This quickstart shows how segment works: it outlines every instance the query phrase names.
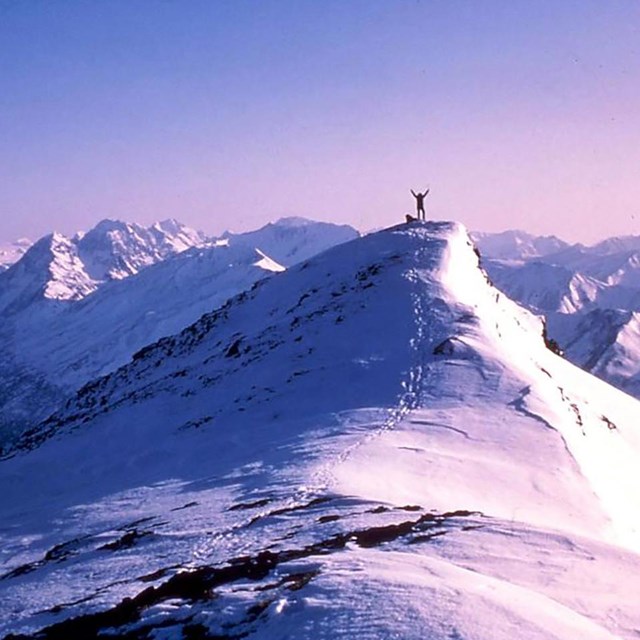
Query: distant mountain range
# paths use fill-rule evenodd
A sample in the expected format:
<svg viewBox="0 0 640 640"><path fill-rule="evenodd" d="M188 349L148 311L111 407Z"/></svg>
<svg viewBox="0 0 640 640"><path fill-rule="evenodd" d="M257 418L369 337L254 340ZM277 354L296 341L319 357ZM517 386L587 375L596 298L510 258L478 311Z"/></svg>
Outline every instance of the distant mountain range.
<svg viewBox="0 0 640 640"><path fill-rule="evenodd" d="M0 442L9 440L27 426L47 416L65 397L90 380L126 364L137 350L165 335L173 334L226 302L232 296L251 287L258 280L336 244L357 237L358 233L349 227L288 217L247 234L225 234L220 238L210 238L172 219L145 228L135 224L105 219L89 231L69 238L57 233L49 234L28 248L22 256L0 274L0 348L4 354L0 366Z"/></svg>
<svg viewBox="0 0 640 640"><path fill-rule="evenodd" d="M640 398L640 327L638 323L640 308L640 236L610 238L590 247L579 244L570 245L553 237L539 238L520 231L509 231L498 234L476 233L474 238L484 258L483 263L493 282L510 297L546 318L550 336L557 340L569 360L631 394Z"/></svg>

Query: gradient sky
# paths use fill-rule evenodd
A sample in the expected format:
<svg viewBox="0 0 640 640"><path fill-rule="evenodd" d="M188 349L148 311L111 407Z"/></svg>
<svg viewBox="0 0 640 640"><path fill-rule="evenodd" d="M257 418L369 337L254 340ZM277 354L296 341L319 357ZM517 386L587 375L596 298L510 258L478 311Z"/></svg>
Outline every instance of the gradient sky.
<svg viewBox="0 0 640 640"><path fill-rule="evenodd" d="M399 222L414 206L408 189L432 188L426 212L436 219L458 219L473 229L492 231L515 228L589 243L610 235L640 234L640 2L636 0L404 0L202 0L161 1L0 0L0 241L40 236L54 229L70 234L108 217L148 223L171 216L210 233L253 228L284 215L301 215L370 229Z"/></svg>

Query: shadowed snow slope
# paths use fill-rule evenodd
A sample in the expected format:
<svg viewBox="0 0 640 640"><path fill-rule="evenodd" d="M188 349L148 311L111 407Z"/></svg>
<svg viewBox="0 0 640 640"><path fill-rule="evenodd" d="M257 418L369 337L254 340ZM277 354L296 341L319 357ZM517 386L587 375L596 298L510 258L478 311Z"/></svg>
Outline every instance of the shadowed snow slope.
<svg viewBox="0 0 640 640"><path fill-rule="evenodd" d="M636 595L640 589L639 525L640 515L638 402L559 358L544 348L541 321L489 286L464 228L457 224L428 222L397 226L347 243L259 284L181 332L139 351L131 364L84 387L60 412L25 435L14 455L0 462L1 632L36 638L95 638L102 632L126 638L489 638L634 638L640 629Z"/></svg>
<svg viewBox="0 0 640 640"><path fill-rule="evenodd" d="M91 379L110 372L129 361L133 352L165 335L176 333L269 273L283 270L282 266L260 249L266 246L293 263L358 235L353 228L291 217L252 232L215 241L171 219L147 227L105 219L87 233L68 238L56 233L41 239L18 263L0 275L0 388L0 449L25 429L50 415L61 401Z"/></svg>
<svg viewBox="0 0 640 640"><path fill-rule="evenodd" d="M210 246L188 250L149 267L134 276L104 284L99 290L79 301L62 305L56 301L41 300L16 317L6 320L0 332L0 341L5 342L4 359L0 367L0 435L18 432L49 415L62 400L93 378L108 373L129 362L133 353L147 344L178 331L193 322L203 314L217 308L234 295L249 288L258 280L284 268L249 247Z"/></svg>

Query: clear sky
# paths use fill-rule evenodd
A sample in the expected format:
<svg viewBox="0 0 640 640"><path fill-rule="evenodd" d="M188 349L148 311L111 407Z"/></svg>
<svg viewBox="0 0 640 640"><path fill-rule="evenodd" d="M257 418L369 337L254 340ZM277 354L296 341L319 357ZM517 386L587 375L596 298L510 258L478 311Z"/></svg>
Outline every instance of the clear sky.
<svg viewBox="0 0 640 640"><path fill-rule="evenodd" d="M54 229L67 233L88 228L105 216L146 223L171 216L211 233L252 228L284 215L301 215L367 229L395 223L414 207L409 190L431 187L426 213L437 219L458 219L473 229L492 231L514 228L588 242L611 235L640 234L640 2L636 0L202 0L28 0L0 0L0 240L39 236Z"/></svg>

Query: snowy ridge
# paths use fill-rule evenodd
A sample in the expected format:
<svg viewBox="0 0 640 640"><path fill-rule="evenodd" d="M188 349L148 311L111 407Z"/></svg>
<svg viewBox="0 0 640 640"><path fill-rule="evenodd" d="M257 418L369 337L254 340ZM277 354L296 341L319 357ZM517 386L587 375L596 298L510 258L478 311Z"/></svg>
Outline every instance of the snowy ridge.
<svg viewBox="0 0 640 640"><path fill-rule="evenodd" d="M129 361L135 351L165 335L175 333L225 302L230 297L247 289L257 280L285 268L241 236L212 240L172 219L145 227L106 219L86 234L77 234L72 240L56 233L43 238L17 263L0 277L0 345L5 355L0 364L0 447L22 431L50 414L61 401L91 379L110 372ZM292 222L286 220L264 227L273 247L284 255L301 257L338 243L347 235L358 233L347 227L296 219L295 229L304 229L304 234L287 232ZM264 229L247 234L259 241Z"/></svg>
<svg viewBox="0 0 640 640"><path fill-rule="evenodd" d="M640 396L640 371L634 364L640 357L640 341L633 320L633 313L640 311L640 237L611 238L591 247L581 245L565 246L558 251L531 256L527 251L519 252L511 245L505 243L504 237L518 236L519 232L505 232L505 234L480 234L485 266L495 284L508 295L535 312L546 315L550 336L558 342L571 361L633 395Z"/></svg>
<svg viewBox="0 0 640 640"><path fill-rule="evenodd" d="M31 307L5 326L0 336L6 336L5 360L0 369L0 385L6 392L0 415L6 440L29 424L45 417L66 397L91 379L110 372L127 363L135 351L165 335L175 333L205 313L220 306L230 297L252 286L254 282L284 268L262 254L244 247L213 246L188 250L149 267L135 276L105 284L91 295L63 308Z"/></svg>
<svg viewBox="0 0 640 640"><path fill-rule="evenodd" d="M2 630L32 638L95 637L104 632L138 638L204 637L305 638L368 637L439 638L633 638L640 626L635 595L640 587L640 490L634 479L640 454L639 403L549 352L543 345L541 321L488 284L465 230L455 223L406 224L344 244L255 286L181 332L138 351L132 363L84 387L60 412L26 435L17 454L0 462L2 530Z"/></svg>
<svg viewBox="0 0 640 640"><path fill-rule="evenodd" d="M63 298L85 295L94 289L89 283L70 240L61 234L54 233L41 239L32 246L20 260L0 275L0 312L6 317L20 312L41 299L56 299L56 294Z"/></svg>

